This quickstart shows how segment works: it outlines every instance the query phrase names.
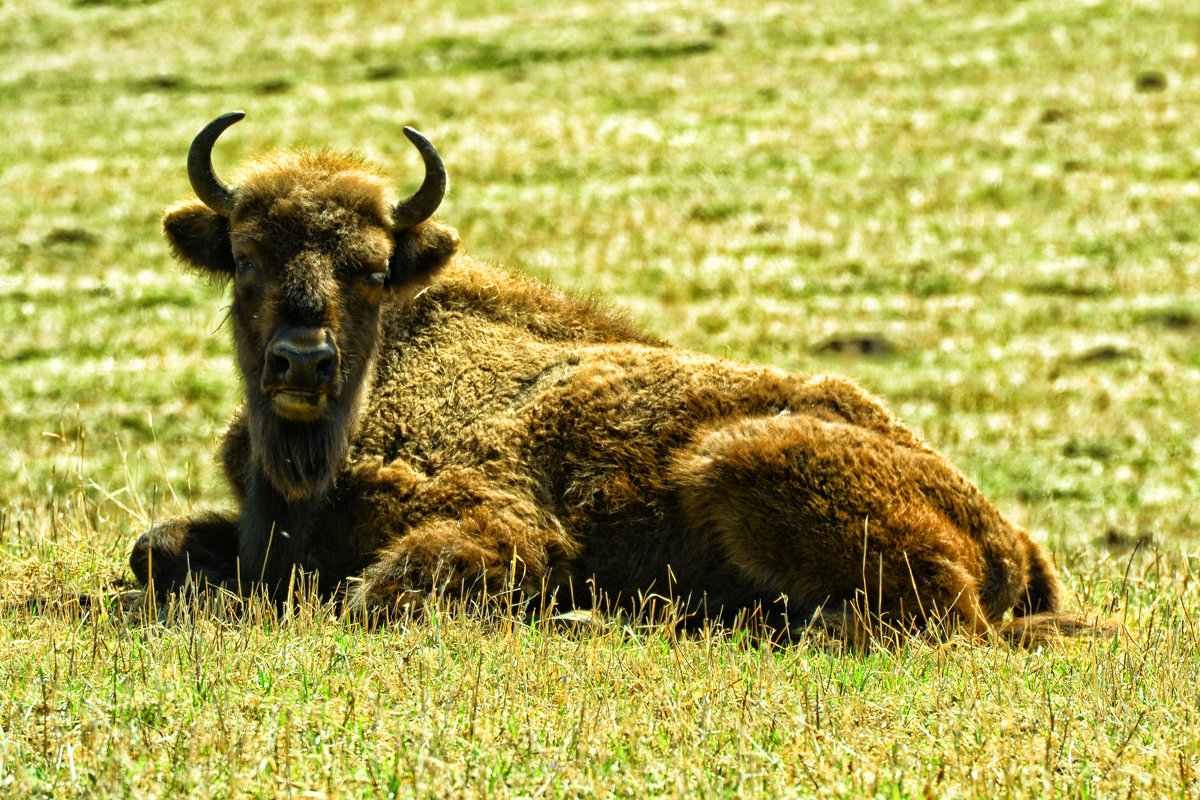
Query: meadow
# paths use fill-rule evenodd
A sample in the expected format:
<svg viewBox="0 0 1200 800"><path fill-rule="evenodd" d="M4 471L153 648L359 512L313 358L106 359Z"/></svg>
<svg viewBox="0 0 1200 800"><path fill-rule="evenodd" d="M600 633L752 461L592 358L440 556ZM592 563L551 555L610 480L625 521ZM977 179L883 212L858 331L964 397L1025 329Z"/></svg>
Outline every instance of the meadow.
<svg viewBox="0 0 1200 800"><path fill-rule="evenodd" d="M1200 7L1189 0L917 0L775 1L456 0L369 4L326 0L4 0L0 9L0 792L7 797L1131 797L1200 798ZM606 301L659 335L686 347L795 370L847 374L876 394L1053 549L1073 607L1121 622L1127 635L1027 650L940 636L852 653L818 637L776 648L735 628L684 636L656 620L606 621L564 629L445 607L414 622L370 630L313 601L286 615L185 598L155 617L129 610L128 547L150 521L191 508L231 503L212 456L218 435L241 390L230 357L226 293L173 265L158 225L164 207L189 194L184 159L193 134L232 108L249 113L217 148L218 171L274 146L354 148L389 170L403 194L419 181L420 163L400 128L413 124L440 148L452 185L439 214L473 255Z"/></svg>

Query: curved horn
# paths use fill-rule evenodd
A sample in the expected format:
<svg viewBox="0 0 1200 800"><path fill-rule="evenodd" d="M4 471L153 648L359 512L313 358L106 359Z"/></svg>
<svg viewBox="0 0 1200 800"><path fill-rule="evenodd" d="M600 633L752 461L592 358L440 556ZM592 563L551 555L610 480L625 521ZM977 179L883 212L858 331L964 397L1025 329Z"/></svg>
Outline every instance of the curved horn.
<svg viewBox="0 0 1200 800"><path fill-rule="evenodd" d="M229 217L234 207L236 190L223 182L217 177L213 168L211 158L212 149L218 137L228 128L245 117L245 111L235 111L224 114L212 121L194 138L189 151L187 163L188 174L191 185L198 198L208 207L223 217Z"/></svg>
<svg viewBox="0 0 1200 800"><path fill-rule="evenodd" d="M448 180L445 165L433 145L422 134L410 127L404 127L403 132L419 151L424 162L426 173L423 183L413 195L397 204L394 211L394 222L396 229L411 228L430 218L442 202L448 187Z"/></svg>

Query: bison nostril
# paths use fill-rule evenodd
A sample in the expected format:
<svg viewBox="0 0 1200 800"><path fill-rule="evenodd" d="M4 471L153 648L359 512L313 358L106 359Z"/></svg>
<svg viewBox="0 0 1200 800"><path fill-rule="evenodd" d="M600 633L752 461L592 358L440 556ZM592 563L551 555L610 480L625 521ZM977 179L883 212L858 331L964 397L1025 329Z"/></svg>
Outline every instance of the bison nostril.
<svg viewBox="0 0 1200 800"><path fill-rule="evenodd" d="M332 382L336 375L337 363L336 359L332 354L318 359L315 365L315 375L319 381L327 383Z"/></svg>
<svg viewBox="0 0 1200 800"><path fill-rule="evenodd" d="M291 364L288 358L282 355L277 354L273 354L269 356L267 367L270 374L281 380L286 379L290 368Z"/></svg>

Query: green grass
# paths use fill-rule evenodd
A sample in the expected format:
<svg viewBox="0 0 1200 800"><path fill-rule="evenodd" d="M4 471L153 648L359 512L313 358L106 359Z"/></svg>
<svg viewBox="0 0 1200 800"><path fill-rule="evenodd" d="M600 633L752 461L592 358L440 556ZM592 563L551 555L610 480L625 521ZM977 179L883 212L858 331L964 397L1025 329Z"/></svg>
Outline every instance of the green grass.
<svg viewBox="0 0 1200 800"><path fill-rule="evenodd" d="M17 0L0 5L0 698L0 790L9 796L523 796L1151 796L1198 797L1200 504L1200 11L1184 0L822 3L416 2L386 5L200 0ZM183 158L192 135L213 116L240 107L250 116L220 142L218 169L273 146L354 147L390 170L403 193L417 183L420 163L399 129L416 124L444 153L453 187L440 213L473 254L608 300L666 339L711 353L854 376L965 470L1009 514L1049 540L1075 605L1125 620L1129 639L1036 652L917 642L856 657L809 642L772 651L730 634L677 640L663 627L562 632L454 612L372 633L314 607L281 621L259 612L180 607L155 623L130 621L110 601L79 607L78 596L114 597L131 541L152 517L229 501L213 462L214 441L238 394L222 291L176 269L157 229L162 208L188 194ZM837 355L823 343L866 336L887 344L882 356Z"/></svg>

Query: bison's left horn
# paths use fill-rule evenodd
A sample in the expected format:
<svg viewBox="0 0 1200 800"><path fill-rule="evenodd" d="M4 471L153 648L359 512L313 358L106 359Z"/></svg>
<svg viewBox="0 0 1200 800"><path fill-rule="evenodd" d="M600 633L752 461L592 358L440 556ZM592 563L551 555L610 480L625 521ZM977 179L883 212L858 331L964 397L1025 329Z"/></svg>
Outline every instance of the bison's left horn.
<svg viewBox="0 0 1200 800"><path fill-rule="evenodd" d="M394 222L396 229L404 229L413 227L430 218L442 202L448 187L448 180L445 165L433 145L422 134L410 127L404 127L403 132L419 151L424 162L426 173L423 183L413 195L397 204L394 211Z"/></svg>
<svg viewBox="0 0 1200 800"><path fill-rule="evenodd" d="M204 204L223 217L228 217L234 209L236 190L226 184L217 177L213 168L211 157L213 147L217 139L225 130L245 117L245 111L235 111L224 114L211 122L194 138L189 151L187 165L189 178L194 192Z"/></svg>

